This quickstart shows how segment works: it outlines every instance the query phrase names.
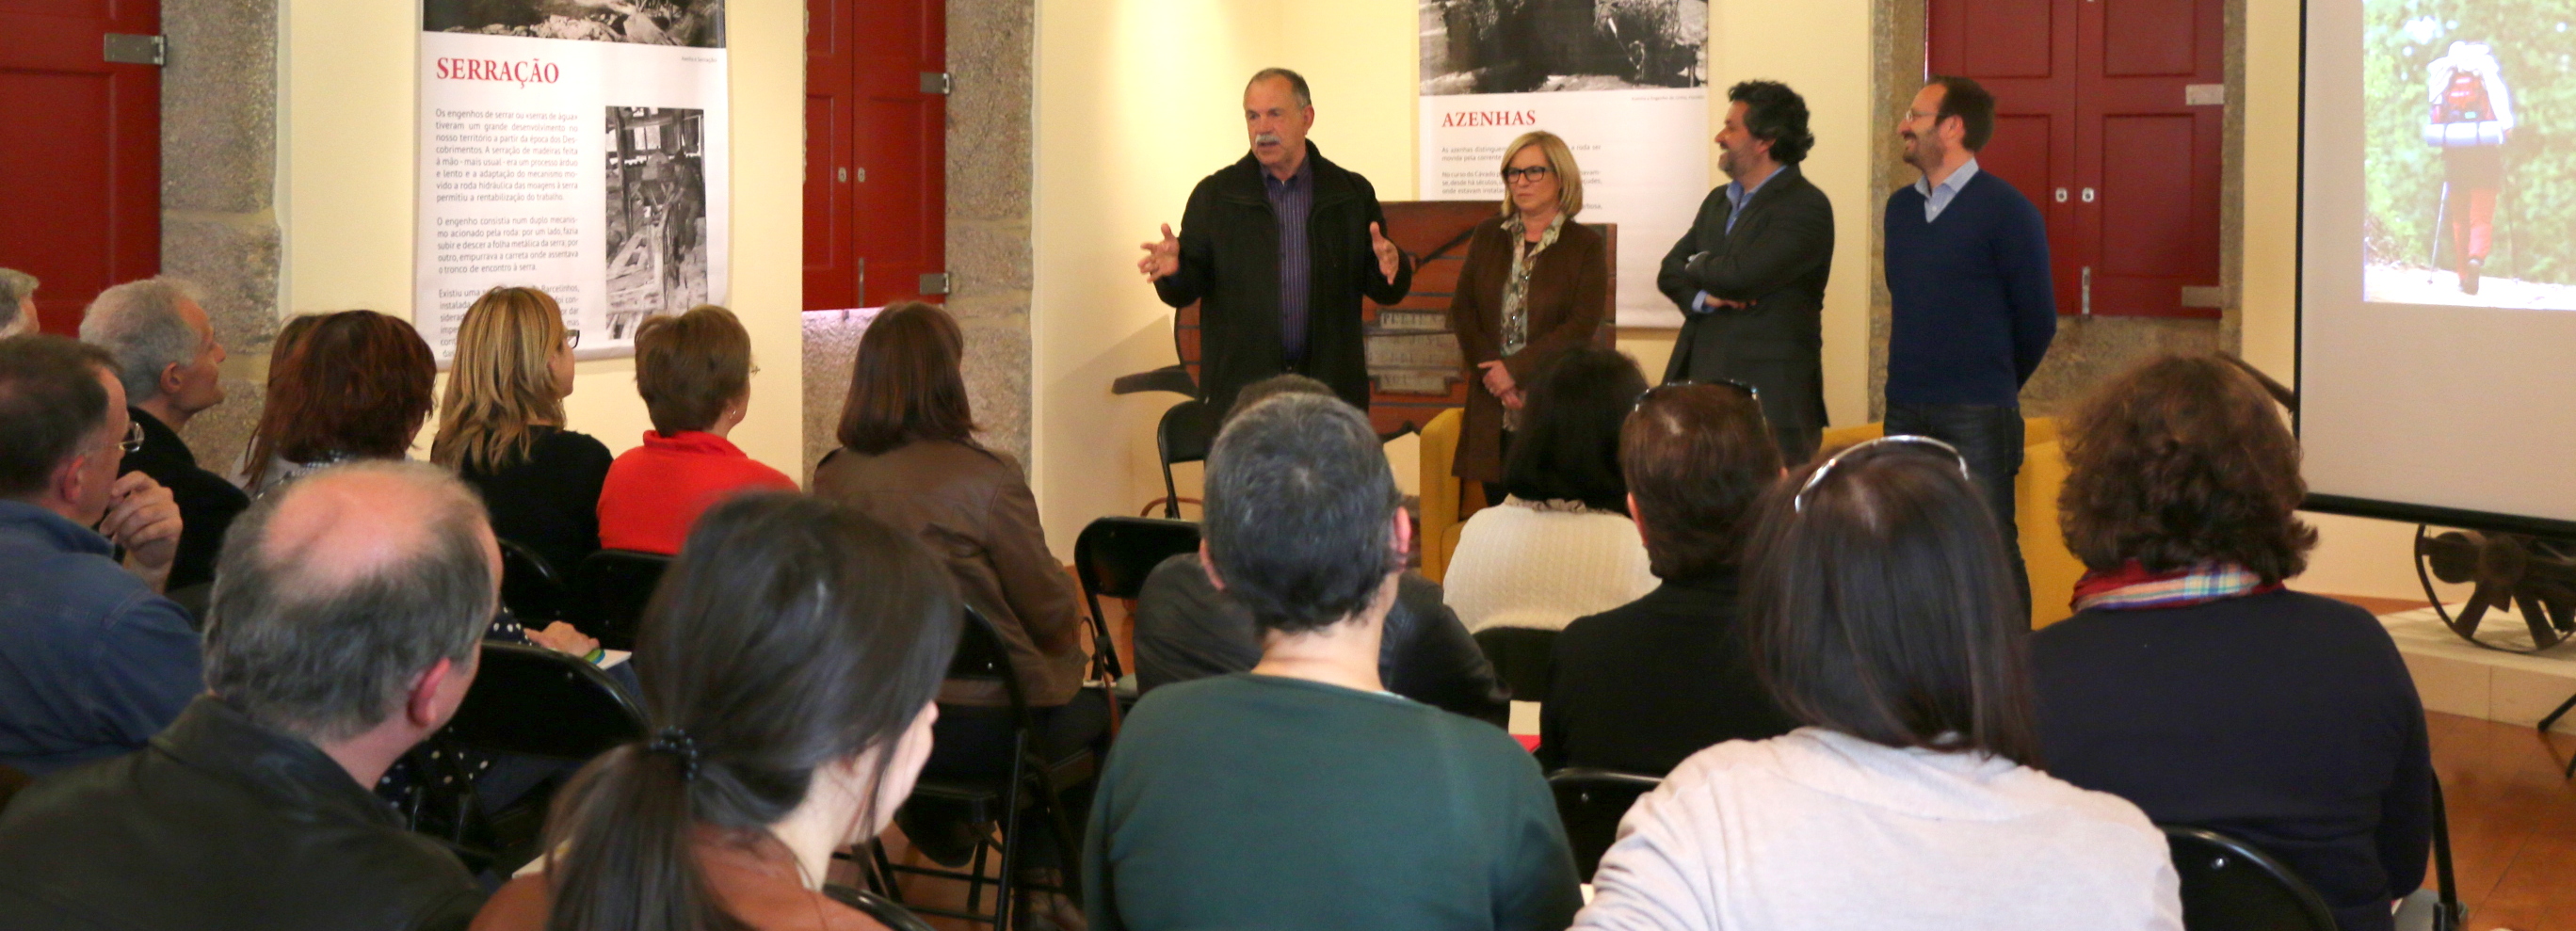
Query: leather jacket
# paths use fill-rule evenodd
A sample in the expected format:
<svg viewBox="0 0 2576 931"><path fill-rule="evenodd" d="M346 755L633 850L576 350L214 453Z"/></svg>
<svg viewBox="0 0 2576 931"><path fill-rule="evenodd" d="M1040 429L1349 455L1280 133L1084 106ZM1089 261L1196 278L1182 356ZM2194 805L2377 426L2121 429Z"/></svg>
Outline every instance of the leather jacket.
<svg viewBox="0 0 2576 931"><path fill-rule="evenodd" d="M218 698L202 695L142 751L53 775L17 795L0 816L0 929L349 929L462 929L470 922L484 895L458 861L432 840L406 832L387 807L321 750L299 737L261 725Z"/></svg>

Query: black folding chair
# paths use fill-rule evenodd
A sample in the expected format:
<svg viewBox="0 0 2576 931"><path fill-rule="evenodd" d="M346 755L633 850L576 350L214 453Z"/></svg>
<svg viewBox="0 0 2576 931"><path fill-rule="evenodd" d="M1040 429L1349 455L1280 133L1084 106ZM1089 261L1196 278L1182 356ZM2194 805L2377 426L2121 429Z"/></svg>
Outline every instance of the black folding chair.
<svg viewBox="0 0 2576 931"><path fill-rule="evenodd" d="M871 891L837 884L826 884L823 889L825 894L836 901L860 911L892 931L933 931L932 927L905 907Z"/></svg>
<svg viewBox="0 0 2576 931"><path fill-rule="evenodd" d="M499 539L503 568L501 602L512 614L523 621L547 621L564 619L571 590L553 565L531 548L507 539Z"/></svg>
<svg viewBox="0 0 2576 931"><path fill-rule="evenodd" d="M576 573L575 602L582 607L574 622L608 649L633 650L641 617L672 557L665 555L623 550L601 550L586 557Z"/></svg>
<svg viewBox="0 0 2576 931"><path fill-rule="evenodd" d="M1514 701L1545 702L1552 678L1553 643L1558 631L1534 628L1489 627L1475 632L1472 636L1495 670L1498 677L1508 686Z"/></svg>
<svg viewBox="0 0 2576 931"><path fill-rule="evenodd" d="M1177 463L1206 461L1217 433L1217 420L1221 413L1213 410L1205 401L1194 398L1177 403L1162 416L1157 427L1156 440L1166 491L1163 501L1165 518L1177 519L1181 516L1179 507L1182 502L1172 475L1172 466Z"/></svg>
<svg viewBox="0 0 2576 931"><path fill-rule="evenodd" d="M2167 838L2178 877L2186 931L2337 931L2331 911L2312 887L2282 864L2245 841L2205 829L2175 825L2160 825Z"/></svg>
<svg viewBox="0 0 2576 931"><path fill-rule="evenodd" d="M896 874L928 875L967 882L969 895L964 910L921 906L915 911L989 924L997 930L1011 927L1014 892L1035 889L1079 898L1079 889L1022 883L1015 874L1020 862L1023 817L1028 815L1049 818L1062 867L1069 875L1078 863L1074 829L1066 817L1062 790L1092 780L1098 764L1089 748L1081 748L1060 759L1047 759L1036 745L1036 727L1009 653L987 619L970 607L966 609L959 647L945 677L950 681L1001 682L1013 717L1013 750L1008 776L998 779L945 781L924 778L917 782L911 799L940 801L965 807L979 831L971 862L966 871L891 863L880 840L869 843L874 872L870 880L883 883L880 892L902 903ZM984 887L994 886L994 907L990 913L980 911ZM988 855L998 861L998 878L984 876ZM989 828L990 824L1000 827L998 840Z"/></svg>
<svg viewBox="0 0 2576 931"><path fill-rule="evenodd" d="M1590 882L1602 858L1615 839L1618 824L1639 797L1661 785L1661 778L1602 769L1565 768L1547 776L1574 857L1579 881Z"/></svg>
<svg viewBox="0 0 2576 931"><path fill-rule="evenodd" d="M1096 659L1101 679L1127 689L1126 672L1117 655L1101 608L1101 597L1137 599L1149 574L1170 556L1197 551L1201 538L1198 524L1168 519L1108 516L1091 521L1076 540L1074 558L1076 570L1092 620Z"/></svg>
<svg viewBox="0 0 2576 931"><path fill-rule="evenodd" d="M442 839L469 861L511 868L510 857L533 855L549 793L531 792L498 812L484 812L468 757L501 754L555 761L567 770L621 744L643 738L648 726L639 702L607 673L580 657L537 646L488 641L483 643L475 680L448 725L411 754L420 769L421 784L406 821L423 834L424 816L433 808L445 821Z"/></svg>

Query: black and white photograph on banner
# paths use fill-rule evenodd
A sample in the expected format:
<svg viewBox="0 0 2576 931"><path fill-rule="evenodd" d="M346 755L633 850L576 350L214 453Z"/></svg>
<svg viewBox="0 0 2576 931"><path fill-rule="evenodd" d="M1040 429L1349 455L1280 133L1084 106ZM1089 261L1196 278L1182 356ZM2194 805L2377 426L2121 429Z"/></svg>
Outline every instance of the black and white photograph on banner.
<svg viewBox="0 0 2576 931"><path fill-rule="evenodd" d="M424 31L709 48L725 48L724 9L727 0L424 0Z"/></svg>
<svg viewBox="0 0 2576 931"><path fill-rule="evenodd" d="M1703 87L1707 81L1708 4L1702 0L1419 0L1421 94L1446 95Z"/></svg>
<svg viewBox="0 0 2576 931"><path fill-rule="evenodd" d="M645 316L680 313L708 300L707 195L703 149L705 113L697 109L608 107L605 137L608 323L611 339L626 339Z"/></svg>

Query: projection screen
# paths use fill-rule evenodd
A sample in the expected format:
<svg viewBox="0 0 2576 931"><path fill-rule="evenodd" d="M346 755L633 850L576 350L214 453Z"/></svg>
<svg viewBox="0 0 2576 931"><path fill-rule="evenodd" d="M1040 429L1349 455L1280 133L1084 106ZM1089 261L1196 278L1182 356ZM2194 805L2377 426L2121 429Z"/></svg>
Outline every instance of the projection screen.
<svg viewBox="0 0 2576 931"><path fill-rule="evenodd" d="M2542 0L2312 0L2306 6L2301 150L2299 416L2312 509L2463 527L2576 536L2576 242L2576 3Z"/></svg>

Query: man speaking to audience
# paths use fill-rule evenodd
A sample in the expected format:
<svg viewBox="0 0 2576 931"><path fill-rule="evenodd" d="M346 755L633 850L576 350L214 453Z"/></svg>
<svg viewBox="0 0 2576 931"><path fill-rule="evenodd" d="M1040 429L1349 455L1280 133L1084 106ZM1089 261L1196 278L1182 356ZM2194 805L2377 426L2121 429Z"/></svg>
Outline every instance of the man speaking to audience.
<svg viewBox="0 0 2576 931"><path fill-rule="evenodd" d="M1271 67L1254 75L1244 92L1244 115L1252 149L1245 158L1201 180L1188 199L1178 237L1166 223L1160 241L1143 244L1146 255L1138 265L1165 303L1175 308L1201 302L1201 396L1215 411L1227 410L1240 387L1276 374L1295 372L1323 380L1344 400L1365 410L1369 397L1360 296L1391 305L1407 295L1413 263L1385 236L1383 211L1368 180L1331 162L1306 138L1315 116L1306 79L1291 70Z"/></svg>

